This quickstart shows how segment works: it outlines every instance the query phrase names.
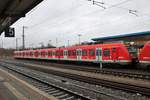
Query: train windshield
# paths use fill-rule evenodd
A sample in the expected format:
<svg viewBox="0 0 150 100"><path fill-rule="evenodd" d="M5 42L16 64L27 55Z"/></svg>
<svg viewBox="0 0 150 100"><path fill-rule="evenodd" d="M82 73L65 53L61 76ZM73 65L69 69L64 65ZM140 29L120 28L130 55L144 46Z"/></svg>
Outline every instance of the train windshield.
<svg viewBox="0 0 150 100"><path fill-rule="evenodd" d="M132 43L128 44L130 43L126 44L126 46L132 58L137 58L141 49L143 48L144 44L140 42L136 42L138 43Z"/></svg>
<svg viewBox="0 0 150 100"><path fill-rule="evenodd" d="M127 47L129 52L132 57L136 58L138 54L138 48L133 46L128 46L130 47Z"/></svg>

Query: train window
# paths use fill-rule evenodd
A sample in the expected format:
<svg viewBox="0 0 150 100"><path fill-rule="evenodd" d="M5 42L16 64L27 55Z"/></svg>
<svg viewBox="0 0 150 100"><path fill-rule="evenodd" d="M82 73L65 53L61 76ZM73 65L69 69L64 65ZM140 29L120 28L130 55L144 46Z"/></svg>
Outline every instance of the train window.
<svg viewBox="0 0 150 100"><path fill-rule="evenodd" d="M45 56L45 52L41 52L41 55L44 56Z"/></svg>
<svg viewBox="0 0 150 100"><path fill-rule="evenodd" d="M64 57L66 55L66 51L64 51Z"/></svg>
<svg viewBox="0 0 150 100"><path fill-rule="evenodd" d="M48 52L46 50L45 55L48 56Z"/></svg>
<svg viewBox="0 0 150 100"><path fill-rule="evenodd" d="M52 51L51 52L50 50L49 55L52 56Z"/></svg>
<svg viewBox="0 0 150 100"><path fill-rule="evenodd" d="M75 56L76 55L76 51L74 50L69 50L68 53L69 56ZM67 52L66 51L66 53L67 53Z"/></svg>
<svg viewBox="0 0 150 100"><path fill-rule="evenodd" d="M30 52L30 56L32 56L32 52Z"/></svg>
<svg viewBox="0 0 150 100"><path fill-rule="evenodd" d="M53 50L52 55L55 56L56 54L55 50L54 52Z"/></svg>
<svg viewBox="0 0 150 100"><path fill-rule="evenodd" d="M131 56L132 54L133 57L137 57L138 55L137 54L138 50L137 47L133 46L130 46L127 48Z"/></svg>
<svg viewBox="0 0 150 100"><path fill-rule="evenodd" d="M77 50L77 52L76 52L79 57L82 53L82 51L81 50Z"/></svg>
<svg viewBox="0 0 150 100"><path fill-rule="evenodd" d="M102 54L101 49L97 49L96 51L96 55L99 56L103 55Z"/></svg>
<svg viewBox="0 0 150 100"><path fill-rule="evenodd" d="M71 56L71 51L69 50L68 52L68 56Z"/></svg>
<svg viewBox="0 0 150 100"><path fill-rule="evenodd" d="M80 52L80 57L82 54L82 50L78 51Z"/></svg>
<svg viewBox="0 0 150 100"><path fill-rule="evenodd" d="M35 56L38 56L38 52L35 52Z"/></svg>
<svg viewBox="0 0 150 100"><path fill-rule="evenodd" d="M21 52L21 56L23 56L23 52Z"/></svg>
<svg viewBox="0 0 150 100"><path fill-rule="evenodd" d="M28 56L27 53L28 52L25 52L25 56Z"/></svg>
<svg viewBox="0 0 150 100"><path fill-rule="evenodd" d="M116 48L112 48L112 52L116 52Z"/></svg>
<svg viewBox="0 0 150 100"><path fill-rule="evenodd" d="M76 51L76 55L79 55L78 50Z"/></svg>
<svg viewBox="0 0 150 100"><path fill-rule="evenodd" d="M74 49L72 52L73 56L76 56L76 51Z"/></svg>
<svg viewBox="0 0 150 100"><path fill-rule="evenodd" d="M71 50L71 56L73 56L73 50Z"/></svg>
<svg viewBox="0 0 150 100"><path fill-rule="evenodd" d="M67 56L68 55L68 51L65 51L65 55Z"/></svg>
<svg viewBox="0 0 150 100"><path fill-rule="evenodd" d="M82 56L87 56L87 50L83 50L82 52Z"/></svg>
<svg viewBox="0 0 150 100"><path fill-rule="evenodd" d="M105 57L110 56L110 49L104 49L104 55Z"/></svg>
<svg viewBox="0 0 150 100"><path fill-rule="evenodd" d="M95 54L95 49L91 49L89 50L90 52L90 56L94 56Z"/></svg>
<svg viewBox="0 0 150 100"><path fill-rule="evenodd" d="M38 55L41 55L41 52L38 52Z"/></svg>
<svg viewBox="0 0 150 100"><path fill-rule="evenodd" d="M56 56L59 56L59 51L56 51Z"/></svg>
<svg viewBox="0 0 150 100"><path fill-rule="evenodd" d="M63 56L63 51L60 51L59 55L60 53L60 56Z"/></svg>
<svg viewBox="0 0 150 100"><path fill-rule="evenodd" d="M25 56L25 52L23 52L23 56Z"/></svg>
<svg viewBox="0 0 150 100"><path fill-rule="evenodd" d="M52 51L48 51L48 56L52 56Z"/></svg>

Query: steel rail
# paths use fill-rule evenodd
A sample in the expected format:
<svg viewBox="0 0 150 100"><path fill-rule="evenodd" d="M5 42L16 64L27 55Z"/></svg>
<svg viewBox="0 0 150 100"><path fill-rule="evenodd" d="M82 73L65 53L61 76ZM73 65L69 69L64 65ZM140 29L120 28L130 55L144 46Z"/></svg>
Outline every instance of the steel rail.
<svg viewBox="0 0 150 100"><path fill-rule="evenodd" d="M52 66L60 68L69 69L82 71L96 73L107 74L117 76L119 76L133 78L146 80L150 80L150 74L138 73L128 71L128 72L126 71L116 70L112 69L114 70L110 69L104 69L100 70L99 68L94 68L87 66L89 67L85 66L79 66L73 65L59 64L54 63L56 64L54 64L53 62ZM35 63L48 66L51 66L51 64L44 62L45 63L39 62L31 62L30 60L30 63ZM11 61L4 61L6 62L12 64L10 63L16 64L17 62L14 63L13 61L9 62ZM18 62L18 64L20 64L23 62Z"/></svg>
<svg viewBox="0 0 150 100"><path fill-rule="evenodd" d="M41 88L41 90L47 89L45 90L48 91L49 94L51 94L57 98L61 100L69 100L74 98L75 99L88 100L92 100L88 97L86 97L82 95L66 89L62 87L60 87L54 84L50 83L45 80L42 80L41 78L34 76L33 76L28 73L23 72L16 69L12 68L9 66L4 64L0 64L2 66L3 66L8 69L15 72L20 74L26 77L27 77L33 81L35 80L36 82L37 83L33 85L38 85L40 86L37 86ZM54 94L55 93L59 93L62 92L66 93L62 95ZM47 88L45 88L45 86L50 87L52 88L49 89ZM68 96L64 98L64 97L62 96L67 94ZM50 91L50 89L52 89L54 90ZM40 85L38 84L42 84ZM61 91L59 92L57 91Z"/></svg>

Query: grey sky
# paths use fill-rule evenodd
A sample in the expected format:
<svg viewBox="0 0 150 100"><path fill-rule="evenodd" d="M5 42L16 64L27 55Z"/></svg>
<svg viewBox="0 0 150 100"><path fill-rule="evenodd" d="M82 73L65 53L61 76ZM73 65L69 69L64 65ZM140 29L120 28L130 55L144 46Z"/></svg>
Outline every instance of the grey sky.
<svg viewBox="0 0 150 100"><path fill-rule="evenodd" d="M94 5L92 5L92 2L85 0L44 0L44 1L31 11L27 14L25 18L22 18L16 22L13 26L16 30L16 37L21 38L22 32L22 27L23 25L28 27L25 31L26 47L28 47L32 45L30 44L34 44L34 46L39 46L39 43L42 42L46 45L50 39L51 43L55 45L56 43L56 38L58 38L58 46L67 45L67 41L69 40L71 45L72 44L78 43L78 38L77 34L82 34L81 39L81 41L90 41L91 38L107 36L113 35L122 34L133 32L146 31L150 30L150 15L147 15L150 13L149 9L150 9L149 3L150 5L150 0L98 0L96 1L101 1L105 3L104 6L108 9L104 9L98 6ZM9 38L3 38L3 34L1 37L0 45L3 39L4 47L15 47L15 38L7 39ZM134 15L129 13L128 9L135 10L137 10L137 16ZM119 3L123 3L121 4L116 6L115 8L111 6ZM20 38L19 42L20 47L22 43L21 39Z"/></svg>

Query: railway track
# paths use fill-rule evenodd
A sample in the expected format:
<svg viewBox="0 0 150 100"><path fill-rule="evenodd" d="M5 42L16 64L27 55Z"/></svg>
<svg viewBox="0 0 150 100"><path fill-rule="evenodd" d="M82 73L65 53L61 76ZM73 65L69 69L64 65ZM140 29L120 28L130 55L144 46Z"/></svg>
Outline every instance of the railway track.
<svg viewBox="0 0 150 100"><path fill-rule="evenodd" d="M46 62L42 63L44 62L40 62L34 61L35 62L29 61L23 61L23 62L27 63L26 62L38 64L43 65L49 66L53 66L59 68L69 69L82 71L96 73L107 74L116 76L127 77L137 79L150 80L150 73L146 72L148 73L140 72L136 72L128 70L108 69L105 68L101 70L98 68L94 67L94 68L90 66L91 67L87 66L79 66L75 65L59 64L55 63L51 64ZM19 64L20 62L14 62L6 61L4 62L16 64L17 63Z"/></svg>
<svg viewBox="0 0 150 100"><path fill-rule="evenodd" d="M85 76L74 74L57 71L49 70L42 70L42 67L41 69L37 69L44 72L48 72L52 74L61 76L76 80L81 81L92 84L100 85L103 86L117 89L121 90L135 93L139 93L143 95L150 96L150 87L139 86L135 84L136 85L131 84L133 85L130 84L117 82L105 80L95 78L91 77ZM25 66L23 63L22 66ZM20 63L19 65L21 65Z"/></svg>
<svg viewBox="0 0 150 100"><path fill-rule="evenodd" d="M28 71L24 69L20 68L16 66L4 63L1 62L0 65L4 67L6 69L10 71L8 72L12 71L15 72L15 76L16 74L16 73L20 75L21 75L22 79L24 79L41 90L47 92L47 93L56 97L61 100L88 100L95 99L93 100L98 100L100 99L93 98L89 96L85 96L82 94L68 90L68 89L61 87L53 83L50 83L46 78L46 76L43 76L43 77L37 73L31 71L33 70L28 70ZM106 97L111 98L111 100L126 100L128 99L118 96L117 96L110 94L105 93L90 89L86 88L85 87L76 85L76 88L84 89L86 91L92 91L99 94L100 96L100 94Z"/></svg>
<svg viewBox="0 0 150 100"><path fill-rule="evenodd" d="M82 96L81 94L74 93L71 91L64 89L61 87L54 85L56 84L51 84L42 78L40 77L36 77L38 76L33 75L33 73L28 73L30 72L26 73L25 71L21 70L21 71L13 67L11 67L5 64L1 64L1 66L3 66L8 69L15 72L16 73L17 73L23 76L24 79L25 77L26 81L27 81L33 85L34 86L47 93L50 95L52 95L56 97L61 100L90 100L90 98Z"/></svg>

